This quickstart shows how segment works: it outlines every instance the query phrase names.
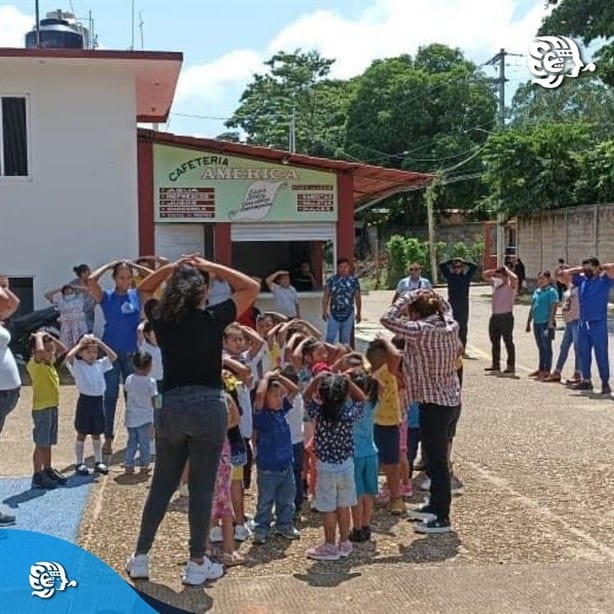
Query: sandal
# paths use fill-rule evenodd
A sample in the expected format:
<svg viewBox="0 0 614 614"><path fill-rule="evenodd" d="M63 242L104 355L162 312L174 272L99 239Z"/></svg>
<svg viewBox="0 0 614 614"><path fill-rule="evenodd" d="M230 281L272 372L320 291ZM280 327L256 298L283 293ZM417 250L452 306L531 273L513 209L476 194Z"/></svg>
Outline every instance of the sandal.
<svg viewBox="0 0 614 614"><path fill-rule="evenodd" d="M247 560L238 552L236 551L232 553L223 553L221 559L222 564L226 567L238 566L244 564Z"/></svg>

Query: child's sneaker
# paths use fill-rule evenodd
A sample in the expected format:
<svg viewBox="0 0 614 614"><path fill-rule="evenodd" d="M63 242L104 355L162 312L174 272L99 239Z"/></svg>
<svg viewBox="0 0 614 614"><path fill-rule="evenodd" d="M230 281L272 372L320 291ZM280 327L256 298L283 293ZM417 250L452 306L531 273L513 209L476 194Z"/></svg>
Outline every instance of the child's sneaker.
<svg viewBox="0 0 614 614"><path fill-rule="evenodd" d="M371 539L372 534L371 527L369 526L363 526L361 530L362 535L363 539L362 541L370 541Z"/></svg>
<svg viewBox="0 0 614 614"><path fill-rule="evenodd" d="M148 568L149 558L147 554L136 555L138 554L133 554L126 560L125 569L131 579L149 579L149 573Z"/></svg>
<svg viewBox="0 0 614 614"><path fill-rule="evenodd" d="M107 475L109 472L108 468L106 464L102 462L96 462L94 468L94 472L97 473L104 475Z"/></svg>
<svg viewBox="0 0 614 614"><path fill-rule="evenodd" d="M32 489L46 489L51 490L56 489L57 485L56 481L51 478L45 471L41 471L34 474L32 478L32 482L31 485Z"/></svg>
<svg viewBox="0 0 614 614"><path fill-rule="evenodd" d="M340 557L345 558L349 557L353 551L353 547L352 543L348 540L340 542L338 546L338 550Z"/></svg>
<svg viewBox="0 0 614 614"><path fill-rule="evenodd" d="M223 574L224 569L222 565L218 563L213 563L209 558L205 557L203 563L199 564L191 560L186 565L185 571L182 575L182 581L184 585L193 586L197 586L202 584L208 580L215 580L220 578Z"/></svg>
<svg viewBox="0 0 614 614"><path fill-rule="evenodd" d="M399 498L390 501L388 506L388 510L392 516L400 516L406 514L406 508L405 504L400 496Z"/></svg>
<svg viewBox="0 0 614 614"><path fill-rule="evenodd" d="M252 533L246 524L242 524L235 527L234 535L234 539L241 542L245 541L251 537Z"/></svg>
<svg viewBox="0 0 614 614"><path fill-rule="evenodd" d="M403 498L411 498L413 495L413 488L411 482L410 483L404 484L401 485L401 494Z"/></svg>
<svg viewBox="0 0 614 614"><path fill-rule="evenodd" d="M87 466L83 463L77 465L76 466L75 470L78 475L84 476L88 476L89 474L89 470Z"/></svg>
<svg viewBox="0 0 614 614"><path fill-rule="evenodd" d="M267 542L267 537L264 533L254 532L253 537L253 544L258 545L263 545Z"/></svg>
<svg viewBox="0 0 614 614"><path fill-rule="evenodd" d="M429 521L425 520L418 524L414 525L414 531L418 533L427 534L438 534L447 533L452 530L449 521L443 521L436 519L434 519Z"/></svg>
<svg viewBox="0 0 614 614"><path fill-rule="evenodd" d="M209 537L209 541L212 543L219 543L223 542L223 537L222 528L218 526L215 526L210 529Z"/></svg>
<svg viewBox="0 0 614 614"><path fill-rule="evenodd" d="M275 533L289 540L295 540L300 538L300 533L295 527L291 526L283 526L275 528Z"/></svg>
<svg viewBox="0 0 614 614"><path fill-rule="evenodd" d="M390 493L388 489L382 488L378 494L375 498L375 505L380 506L387 505L390 501Z"/></svg>
<svg viewBox="0 0 614 614"><path fill-rule="evenodd" d="M361 543L365 541L362 529L354 528L350 533L348 539L352 542L357 543Z"/></svg>
<svg viewBox="0 0 614 614"><path fill-rule="evenodd" d="M326 561L338 561L341 557L338 548L333 544L323 543L318 546L308 549L306 554L308 558L315 560Z"/></svg>
<svg viewBox="0 0 614 614"><path fill-rule="evenodd" d="M50 467L45 470L49 477L60 485L65 485L67 482L67 478L58 471L52 467Z"/></svg>

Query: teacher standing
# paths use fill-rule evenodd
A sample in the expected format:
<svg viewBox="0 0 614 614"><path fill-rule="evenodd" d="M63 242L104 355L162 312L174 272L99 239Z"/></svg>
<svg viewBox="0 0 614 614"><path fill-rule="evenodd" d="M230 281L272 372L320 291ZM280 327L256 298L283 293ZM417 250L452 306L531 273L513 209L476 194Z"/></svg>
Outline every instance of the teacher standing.
<svg viewBox="0 0 614 614"><path fill-rule="evenodd" d="M451 531L450 518L451 490L448 452L451 429L458 414L461 401L456 361L464 350L458 336L459 324L454 320L451 307L446 301L432 290L419 290L402 294L381 318L381 324L405 340L405 348L403 358L403 373L410 402L419 402L421 442L426 456L426 471L431 480L429 503L409 513L410 517L424 521L415 527L415 531L421 533L443 533Z"/></svg>
<svg viewBox="0 0 614 614"><path fill-rule="evenodd" d="M149 577L148 554L172 496L178 486L186 461L190 462L189 487L189 524L190 528L189 557L182 579L185 585L198 585L222 575L222 566L212 562L205 556L216 475L227 428L227 408L221 383L223 330L254 302L259 292L259 284L240 272L195 256L188 256L177 262L160 268L143 281L140 287L143 291L152 292L170 276L152 323L161 350L164 372L164 390L163 403L156 424L156 447L157 457L151 487L142 516L140 531L135 551L126 564L126 570L132 579ZM235 290L229 298L216 305L207 307L210 274L227 282Z"/></svg>

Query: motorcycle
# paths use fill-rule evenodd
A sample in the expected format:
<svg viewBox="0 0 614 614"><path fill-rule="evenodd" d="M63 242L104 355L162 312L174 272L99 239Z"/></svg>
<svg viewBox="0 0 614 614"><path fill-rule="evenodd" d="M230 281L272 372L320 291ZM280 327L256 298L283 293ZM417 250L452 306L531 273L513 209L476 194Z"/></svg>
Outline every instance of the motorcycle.
<svg viewBox="0 0 614 614"><path fill-rule="evenodd" d="M11 342L9 346L17 362L24 364L29 360L31 353L31 345L30 338L33 333L42 328L46 329L52 335L59 337L60 324L58 320L59 314L56 308L52 306L47 308L39 310L26 314L10 318L5 325L11 336Z"/></svg>

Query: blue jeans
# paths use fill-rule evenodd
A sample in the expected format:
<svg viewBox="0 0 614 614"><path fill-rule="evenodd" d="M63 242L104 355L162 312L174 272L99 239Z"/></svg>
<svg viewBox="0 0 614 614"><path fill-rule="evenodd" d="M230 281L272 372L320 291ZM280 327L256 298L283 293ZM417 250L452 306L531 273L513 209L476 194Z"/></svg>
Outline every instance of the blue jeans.
<svg viewBox="0 0 614 614"><path fill-rule="evenodd" d="M582 375L583 379L587 380L591 380L591 375L592 349L594 351L600 378L604 385L609 382L608 334L607 321L605 318L601 320L588 322L581 322L579 326L578 343L581 363Z"/></svg>
<svg viewBox="0 0 614 614"><path fill-rule="evenodd" d="M553 357L552 342L549 331L548 322L542 323L534 322L533 327L535 339L538 348L539 356L539 365L538 370L541 372L550 372L552 365Z"/></svg>
<svg viewBox="0 0 614 614"><path fill-rule="evenodd" d="M275 504L276 526L281 529L293 526L293 517L295 509L294 503L295 493L295 482L293 468L291 464L284 471L270 471L257 469L257 477L258 497L256 514L254 519L255 523L255 532L264 536L268 535L273 515L272 511Z"/></svg>
<svg viewBox="0 0 614 614"><path fill-rule="evenodd" d="M561 373L568 357L569 351L573 344L575 358L574 365L574 374L577 374L581 372L578 342L579 320L575 320L566 324L564 334L560 345L559 356L557 362L555 371Z"/></svg>
<svg viewBox="0 0 614 614"><path fill-rule="evenodd" d="M304 442L300 442L293 445L293 454L294 458L293 465L293 470L296 492L294 500L295 508L296 511L300 510L302 506L304 497L302 476L304 461Z"/></svg>
<svg viewBox="0 0 614 614"><path fill-rule="evenodd" d="M148 423L137 427L128 427L128 440L125 455L125 467L134 467L135 461L135 456L138 448L140 454L140 467L148 467L151 459L150 446L150 440L152 428L152 424Z"/></svg>
<svg viewBox="0 0 614 614"><path fill-rule="evenodd" d="M117 402L119 394L120 378L124 382L129 375L133 373L133 354L119 354L116 360L113 364L113 369L105 373L106 389L104 397L105 431L104 430L105 439L112 439L114 436L114 424Z"/></svg>
<svg viewBox="0 0 614 614"><path fill-rule="evenodd" d="M332 315L329 315L327 320L326 343L333 344L337 342L337 336L339 339L339 343L344 344L349 344L354 323L354 313L353 310L349 317L345 320L341 322L337 321Z"/></svg>

